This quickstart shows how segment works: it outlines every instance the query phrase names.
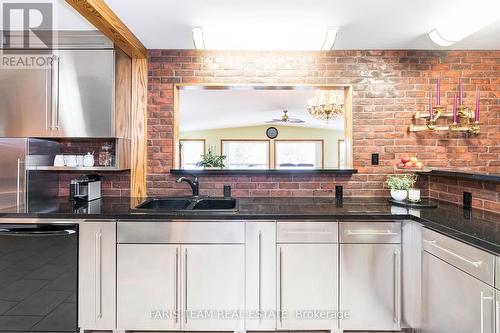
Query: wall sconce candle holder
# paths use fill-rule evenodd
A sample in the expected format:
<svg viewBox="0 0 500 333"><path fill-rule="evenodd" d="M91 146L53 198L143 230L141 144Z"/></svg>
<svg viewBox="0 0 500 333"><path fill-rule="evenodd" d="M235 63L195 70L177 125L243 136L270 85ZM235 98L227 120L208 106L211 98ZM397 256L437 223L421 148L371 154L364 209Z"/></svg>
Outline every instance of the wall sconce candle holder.
<svg viewBox="0 0 500 333"><path fill-rule="evenodd" d="M447 125L438 125L438 119L450 119L453 121L453 112L446 112L446 108L443 106L438 105L438 106L433 107L433 115L431 119L429 112L423 113L419 111L414 114L414 119L424 119L426 123L425 125L410 125L409 130L411 132L418 132L430 130L433 131L439 131L448 130L452 132L465 132L475 134L480 134L480 129L479 122L475 120L475 113L466 106L461 106L457 107L457 113L456 117L457 121Z"/></svg>

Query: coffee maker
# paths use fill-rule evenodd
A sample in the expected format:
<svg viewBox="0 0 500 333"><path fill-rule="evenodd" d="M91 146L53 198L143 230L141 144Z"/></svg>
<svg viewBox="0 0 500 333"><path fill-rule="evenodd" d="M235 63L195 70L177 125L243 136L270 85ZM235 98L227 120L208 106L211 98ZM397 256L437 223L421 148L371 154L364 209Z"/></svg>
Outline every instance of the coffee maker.
<svg viewBox="0 0 500 333"><path fill-rule="evenodd" d="M96 174L87 175L80 178L71 180L70 187L70 201L85 201L87 202L101 198L101 181L102 177Z"/></svg>

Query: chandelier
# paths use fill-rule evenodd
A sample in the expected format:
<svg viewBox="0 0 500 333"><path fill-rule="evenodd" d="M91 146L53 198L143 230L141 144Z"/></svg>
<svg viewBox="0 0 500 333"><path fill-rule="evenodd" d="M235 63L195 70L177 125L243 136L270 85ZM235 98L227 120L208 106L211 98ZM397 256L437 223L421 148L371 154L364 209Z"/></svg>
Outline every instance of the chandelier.
<svg viewBox="0 0 500 333"><path fill-rule="evenodd" d="M339 90L320 90L313 98L308 101L307 112L313 117L317 119L325 120L327 121L340 115L344 112L343 96L343 91Z"/></svg>

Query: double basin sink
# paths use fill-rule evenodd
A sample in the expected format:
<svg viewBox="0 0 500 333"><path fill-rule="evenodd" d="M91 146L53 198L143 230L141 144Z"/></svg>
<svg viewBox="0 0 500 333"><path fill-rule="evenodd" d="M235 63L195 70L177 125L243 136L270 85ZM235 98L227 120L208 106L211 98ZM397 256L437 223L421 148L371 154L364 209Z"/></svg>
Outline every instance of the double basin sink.
<svg viewBox="0 0 500 333"><path fill-rule="evenodd" d="M237 201L235 198L221 198L199 197L183 197L181 198L151 198L138 205L135 209L141 211L167 211L196 212L235 212L238 210Z"/></svg>

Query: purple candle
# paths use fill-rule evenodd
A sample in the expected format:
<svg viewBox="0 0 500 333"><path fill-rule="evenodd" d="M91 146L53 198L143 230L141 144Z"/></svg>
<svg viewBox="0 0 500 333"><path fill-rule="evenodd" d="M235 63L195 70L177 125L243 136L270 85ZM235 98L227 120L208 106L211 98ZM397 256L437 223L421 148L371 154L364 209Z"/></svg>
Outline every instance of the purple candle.
<svg viewBox="0 0 500 333"><path fill-rule="evenodd" d="M438 77L437 82L437 90L436 103L439 107L441 105L440 102L440 77Z"/></svg>
<svg viewBox="0 0 500 333"><path fill-rule="evenodd" d="M460 106L463 106L463 91L462 78L460 78L459 81L459 96Z"/></svg>
<svg viewBox="0 0 500 333"><path fill-rule="evenodd" d="M480 100L480 95L479 88L477 88L476 93L476 103L475 120L477 122L479 122L479 118Z"/></svg>
<svg viewBox="0 0 500 333"><path fill-rule="evenodd" d="M457 96L455 93L454 97L453 110L453 123L456 124L457 122Z"/></svg>
<svg viewBox="0 0 500 333"><path fill-rule="evenodd" d="M432 90L430 90L429 93L429 113L431 121L433 117L433 104L432 100L433 100Z"/></svg>

